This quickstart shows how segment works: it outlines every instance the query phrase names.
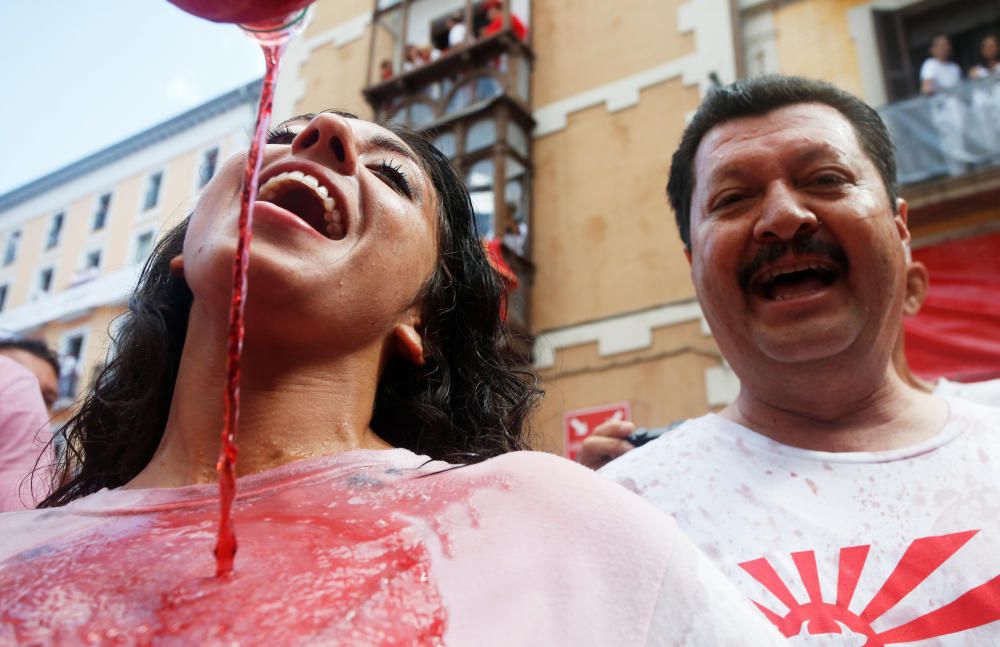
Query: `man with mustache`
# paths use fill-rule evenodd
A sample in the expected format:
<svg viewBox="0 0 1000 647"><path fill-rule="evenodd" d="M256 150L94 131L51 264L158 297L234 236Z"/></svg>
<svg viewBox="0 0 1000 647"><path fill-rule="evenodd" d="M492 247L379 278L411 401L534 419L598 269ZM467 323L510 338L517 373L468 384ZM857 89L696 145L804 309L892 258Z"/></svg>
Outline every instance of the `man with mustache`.
<svg viewBox="0 0 1000 647"><path fill-rule="evenodd" d="M835 636L866 636L868 645L995 645L1000 633L1000 529L1000 410L928 394L906 386L890 363L906 297L907 205L897 194L894 154L887 130L874 109L832 85L800 78L771 76L737 82L708 96L691 121L673 158L668 188L699 301L720 349L743 385L736 400L720 413L694 419L608 465L601 471L675 516L683 529L795 644L826 644Z"/></svg>

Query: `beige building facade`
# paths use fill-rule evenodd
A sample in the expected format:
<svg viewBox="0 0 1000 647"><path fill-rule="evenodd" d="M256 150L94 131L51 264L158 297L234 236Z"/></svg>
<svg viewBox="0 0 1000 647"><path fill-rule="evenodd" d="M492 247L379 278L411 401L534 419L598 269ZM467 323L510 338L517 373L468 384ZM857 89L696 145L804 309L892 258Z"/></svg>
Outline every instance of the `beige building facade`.
<svg viewBox="0 0 1000 647"><path fill-rule="evenodd" d="M54 422L57 427L73 412L73 404L107 359L115 318L121 314L141 268L160 235L186 216L201 188L224 158L245 148L256 116L259 82L254 82L0 196L0 334L41 339L60 354L63 365Z"/></svg>

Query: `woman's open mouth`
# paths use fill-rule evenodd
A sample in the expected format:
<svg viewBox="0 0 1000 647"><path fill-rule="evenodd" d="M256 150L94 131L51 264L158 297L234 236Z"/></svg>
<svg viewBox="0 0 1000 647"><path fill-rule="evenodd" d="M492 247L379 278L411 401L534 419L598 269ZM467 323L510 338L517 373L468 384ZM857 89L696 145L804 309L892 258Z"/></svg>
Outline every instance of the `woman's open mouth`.
<svg viewBox="0 0 1000 647"><path fill-rule="evenodd" d="M321 184L318 178L298 170L282 172L270 178L259 188L257 199L271 203L296 215L322 235L332 240L341 240L347 236L347 220L326 187Z"/></svg>

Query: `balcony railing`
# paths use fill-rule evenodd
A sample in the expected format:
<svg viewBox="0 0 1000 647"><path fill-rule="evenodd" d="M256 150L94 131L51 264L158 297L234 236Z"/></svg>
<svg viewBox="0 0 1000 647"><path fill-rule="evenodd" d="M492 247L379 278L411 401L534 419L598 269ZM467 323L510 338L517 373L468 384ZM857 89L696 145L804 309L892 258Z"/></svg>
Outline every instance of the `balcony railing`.
<svg viewBox="0 0 1000 647"><path fill-rule="evenodd" d="M973 170L992 165L1000 165L1000 74L983 79L962 81L956 88L929 96L923 96L891 104L878 110L888 127L896 149L898 169L898 180L901 185L913 184L940 177L963 175Z"/></svg>

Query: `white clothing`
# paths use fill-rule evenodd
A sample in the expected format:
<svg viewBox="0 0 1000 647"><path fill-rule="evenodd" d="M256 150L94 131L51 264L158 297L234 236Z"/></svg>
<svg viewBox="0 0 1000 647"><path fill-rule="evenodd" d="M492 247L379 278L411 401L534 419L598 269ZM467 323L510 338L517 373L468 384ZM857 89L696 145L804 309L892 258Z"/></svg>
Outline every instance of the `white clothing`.
<svg viewBox="0 0 1000 647"><path fill-rule="evenodd" d="M829 453L785 446L716 414L695 419L610 463L602 472L674 516L680 527L796 645L894 645L966 647L1000 645L1000 459L1000 410L949 399L949 421L938 435L916 446L885 452Z"/></svg>
<svg viewBox="0 0 1000 647"><path fill-rule="evenodd" d="M989 406L1000 407L1000 379L970 383L953 382L940 377L932 394L941 397L954 397Z"/></svg>
<svg viewBox="0 0 1000 647"><path fill-rule="evenodd" d="M241 479L233 514L239 546L232 578L212 579L218 508L216 485L140 490L104 490L60 508L0 515L0 644L112 643L116 637L143 644L496 645L777 645L785 642L720 573L677 530L674 523L642 500L567 460L549 454L519 452L460 468L397 449L356 451L300 462Z"/></svg>
<svg viewBox="0 0 1000 647"><path fill-rule="evenodd" d="M946 91L956 88L962 79L961 68L952 61L942 62L934 58L928 58L922 65L920 74L921 82L931 80L934 94L928 104L931 120L938 132L938 148L944 160L946 170L948 174L954 176L963 174L966 170L966 165L970 160L964 145L963 133L965 126L965 108L959 98Z"/></svg>
<svg viewBox="0 0 1000 647"><path fill-rule="evenodd" d="M458 22L449 29L448 38L448 45L450 49L465 43L467 35L467 30L464 22Z"/></svg>
<svg viewBox="0 0 1000 647"><path fill-rule="evenodd" d="M994 66L992 69L980 64L977 64L970 69L969 77L973 79L980 79L985 78L993 74L1000 74L1000 65Z"/></svg>
<svg viewBox="0 0 1000 647"><path fill-rule="evenodd" d="M921 81L932 80L934 91L947 90L956 86L962 80L962 74L960 66L956 63L949 61L942 62L937 59L932 57L925 60L921 67L920 76Z"/></svg>

